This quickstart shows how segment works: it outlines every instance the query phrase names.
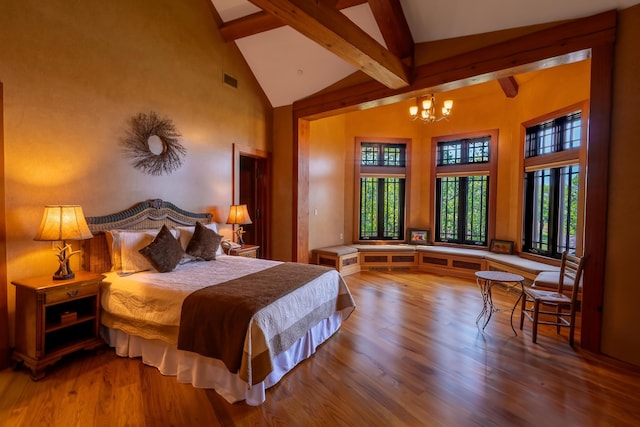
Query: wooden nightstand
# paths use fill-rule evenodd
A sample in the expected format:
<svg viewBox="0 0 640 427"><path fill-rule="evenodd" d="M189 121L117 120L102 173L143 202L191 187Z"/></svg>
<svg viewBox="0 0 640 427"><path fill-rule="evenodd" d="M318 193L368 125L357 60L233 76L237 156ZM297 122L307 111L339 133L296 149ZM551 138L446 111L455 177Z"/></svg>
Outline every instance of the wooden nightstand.
<svg viewBox="0 0 640 427"><path fill-rule="evenodd" d="M105 276L98 274L81 271L75 273L75 278L68 280L53 280L51 275L13 281L12 284L16 286L15 335L15 349L12 354L12 359L18 363L22 363L31 370L32 379L37 380L45 376L45 368L53 364L65 355L83 349L93 349L105 343L99 338L99 299L101 283Z"/></svg>
<svg viewBox="0 0 640 427"><path fill-rule="evenodd" d="M229 255L256 258L258 257L259 246L255 245L249 245L247 244L240 248L231 249L229 252Z"/></svg>

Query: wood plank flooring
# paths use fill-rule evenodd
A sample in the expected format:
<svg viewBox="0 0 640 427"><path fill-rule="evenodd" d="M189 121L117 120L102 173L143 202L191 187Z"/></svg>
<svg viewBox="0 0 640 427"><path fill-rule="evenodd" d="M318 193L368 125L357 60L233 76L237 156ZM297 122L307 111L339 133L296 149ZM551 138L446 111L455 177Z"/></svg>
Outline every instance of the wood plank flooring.
<svg viewBox="0 0 640 427"><path fill-rule="evenodd" d="M69 356L50 369L43 380L33 383L25 371L0 371L0 426L405 426L638 426L640 421L640 369L600 356L569 347L565 329L559 337L553 329L541 328L537 345L530 342L530 322L526 321L523 333L518 330L519 313L513 318L519 336L514 336L506 313L496 313L483 334L479 331L474 321L481 308L481 297L474 281L410 272L363 272L345 277L358 307L338 333L322 346L314 356L301 364L267 392L267 402L259 407L250 407L243 403L230 405L212 390L195 389L142 364L139 359L126 359L116 356L112 349ZM505 305L513 304L514 295L496 295L496 300Z"/></svg>

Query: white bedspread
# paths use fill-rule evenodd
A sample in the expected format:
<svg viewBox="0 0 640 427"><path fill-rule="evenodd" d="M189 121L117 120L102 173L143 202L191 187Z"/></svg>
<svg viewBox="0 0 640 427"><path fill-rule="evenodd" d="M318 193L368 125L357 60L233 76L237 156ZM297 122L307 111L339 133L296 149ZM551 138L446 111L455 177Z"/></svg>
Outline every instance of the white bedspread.
<svg viewBox="0 0 640 427"><path fill-rule="evenodd" d="M115 273L109 273L104 283L101 299L103 309L101 323L108 328L122 331L129 335L151 340L160 340L172 345L177 344L182 307L185 298L198 289L218 284L276 266L281 262L258 259L220 255L215 261L204 261L192 262L179 266L174 272L162 273L152 271L136 273L128 276L121 276ZM304 336L307 328L337 312L344 321L356 307L343 279L336 270L327 269L324 273L256 312L247 326L240 369L238 375L250 386L261 382L274 370L274 357L286 351L295 341Z"/></svg>
<svg viewBox="0 0 640 427"><path fill-rule="evenodd" d="M276 261L223 255L219 255L215 261L194 261L179 265L173 272L161 273L154 270L121 276L114 272L108 273L102 290L101 301L103 310L112 316L124 320L130 320L137 324L145 324L178 327L180 320L182 303L186 297L194 291L208 286L217 284L268 268L281 263ZM175 341L175 337L164 340Z"/></svg>

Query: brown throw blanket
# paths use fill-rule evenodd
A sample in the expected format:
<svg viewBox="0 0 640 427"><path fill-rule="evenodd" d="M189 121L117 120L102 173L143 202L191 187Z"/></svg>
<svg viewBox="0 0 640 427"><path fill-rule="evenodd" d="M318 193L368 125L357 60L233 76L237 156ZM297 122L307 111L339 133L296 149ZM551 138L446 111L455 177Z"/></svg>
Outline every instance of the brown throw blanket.
<svg viewBox="0 0 640 427"><path fill-rule="evenodd" d="M263 308L331 269L314 265L294 263L283 263L268 269L196 291L187 297L183 303L178 340L178 348L222 360L231 373L240 373L242 379L252 384L262 381L271 369L271 360L263 360L259 362L260 366L256 369L256 361L251 358L258 355L246 354L245 341L253 316ZM341 289L330 309L316 310L326 317L325 312L332 313L339 309L337 305L339 300L347 300L347 305L354 307L350 294ZM294 338L299 339L308 328L304 329L298 337L284 337L288 344ZM242 366L244 374L240 372L243 358L250 358L243 363L253 366ZM320 321L315 314L309 321ZM270 356L268 349L264 353L270 358L276 354ZM253 343L249 343L249 352Z"/></svg>

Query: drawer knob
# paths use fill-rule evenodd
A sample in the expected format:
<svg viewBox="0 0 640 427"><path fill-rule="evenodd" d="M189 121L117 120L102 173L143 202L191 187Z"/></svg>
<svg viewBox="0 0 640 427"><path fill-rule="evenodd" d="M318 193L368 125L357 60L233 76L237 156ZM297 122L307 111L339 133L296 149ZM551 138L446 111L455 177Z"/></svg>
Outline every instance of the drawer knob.
<svg viewBox="0 0 640 427"><path fill-rule="evenodd" d="M67 295L70 297L74 297L78 295L79 291L78 289L75 289L67 291Z"/></svg>

